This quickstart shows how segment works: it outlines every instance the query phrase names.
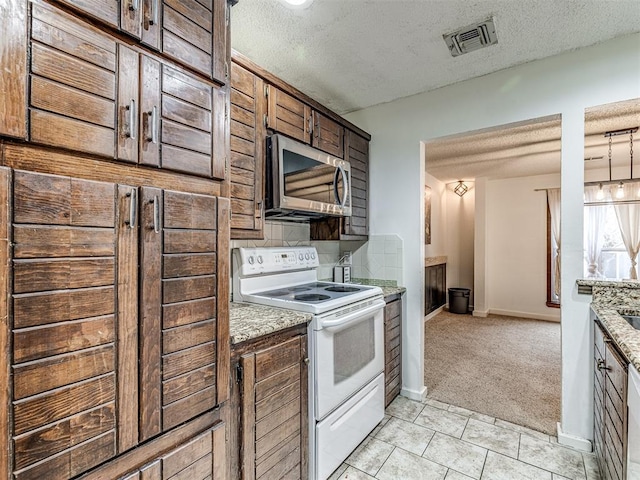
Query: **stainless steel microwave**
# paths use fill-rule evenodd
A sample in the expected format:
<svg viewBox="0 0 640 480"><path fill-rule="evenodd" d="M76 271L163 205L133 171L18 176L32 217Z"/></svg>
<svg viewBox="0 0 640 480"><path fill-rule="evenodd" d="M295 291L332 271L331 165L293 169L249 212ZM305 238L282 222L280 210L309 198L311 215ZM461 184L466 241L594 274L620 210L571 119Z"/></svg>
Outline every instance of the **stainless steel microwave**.
<svg viewBox="0 0 640 480"><path fill-rule="evenodd" d="M266 216L294 220L303 220L327 216L352 216L350 180L351 167L348 162L286 137L277 134L267 137L266 183L265 188Z"/></svg>

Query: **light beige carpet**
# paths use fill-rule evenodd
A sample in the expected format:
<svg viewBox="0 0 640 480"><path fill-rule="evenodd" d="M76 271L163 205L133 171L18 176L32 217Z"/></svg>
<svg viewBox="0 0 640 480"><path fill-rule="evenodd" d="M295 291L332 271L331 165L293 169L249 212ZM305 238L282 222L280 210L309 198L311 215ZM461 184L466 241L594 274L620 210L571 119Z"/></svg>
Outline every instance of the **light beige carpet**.
<svg viewBox="0 0 640 480"><path fill-rule="evenodd" d="M427 321L425 327L425 383L428 389L428 398L459 406L550 434L556 435L556 424L560 419L561 374L560 367L560 324L556 323L493 315L483 318L444 312Z"/></svg>

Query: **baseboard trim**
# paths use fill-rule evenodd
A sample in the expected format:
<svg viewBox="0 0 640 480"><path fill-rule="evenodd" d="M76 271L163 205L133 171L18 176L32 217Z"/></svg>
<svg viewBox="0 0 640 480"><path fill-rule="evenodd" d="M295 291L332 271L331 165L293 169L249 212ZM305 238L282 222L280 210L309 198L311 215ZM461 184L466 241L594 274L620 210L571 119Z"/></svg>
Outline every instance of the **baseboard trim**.
<svg viewBox="0 0 640 480"><path fill-rule="evenodd" d="M560 318L550 315L539 314L535 314L524 312L507 310L495 309L490 309L487 313L498 315L531 319L540 320L558 323L560 322Z"/></svg>
<svg viewBox="0 0 640 480"><path fill-rule="evenodd" d="M478 317L485 318L488 316L489 312L488 310L484 311L476 310L474 309L472 313L473 316Z"/></svg>
<svg viewBox="0 0 640 480"><path fill-rule="evenodd" d="M443 311L444 309L444 305L442 306L430 313L424 317L424 321L426 321L432 318Z"/></svg>
<svg viewBox="0 0 640 480"><path fill-rule="evenodd" d="M401 396L417 401L422 402L426 399L427 393L427 387L423 386L420 390L414 390L403 387L400 392Z"/></svg>
<svg viewBox="0 0 640 480"><path fill-rule="evenodd" d="M557 423L558 443L560 444L568 446L581 451L588 452L592 452L592 443L590 440L580 437L564 433L562 430L561 423L559 422Z"/></svg>

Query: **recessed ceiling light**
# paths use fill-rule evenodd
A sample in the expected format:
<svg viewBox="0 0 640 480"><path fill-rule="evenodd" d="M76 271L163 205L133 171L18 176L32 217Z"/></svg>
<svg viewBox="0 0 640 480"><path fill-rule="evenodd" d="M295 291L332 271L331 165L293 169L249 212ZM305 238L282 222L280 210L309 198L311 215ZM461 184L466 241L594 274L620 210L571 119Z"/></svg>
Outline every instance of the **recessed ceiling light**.
<svg viewBox="0 0 640 480"><path fill-rule="evenodd" d="M309 7L313 1L314 0L281 0L284 5L290 8L300 8L300 9Z"/></svg>

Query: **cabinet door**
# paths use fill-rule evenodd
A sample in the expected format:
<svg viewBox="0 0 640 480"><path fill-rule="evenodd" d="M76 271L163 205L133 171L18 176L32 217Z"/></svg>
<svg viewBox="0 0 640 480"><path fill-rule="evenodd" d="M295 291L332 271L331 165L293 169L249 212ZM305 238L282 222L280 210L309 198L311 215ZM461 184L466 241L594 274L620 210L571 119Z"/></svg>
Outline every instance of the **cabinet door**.
<svg viewBox="0 0 640 480"><path fill-rule="evenodd" d="M202 413L228 398L229 351L228 346L228 317L224 306L229 300L224 284L228 281L228 200L213 197L143 187L141 198L142 271L141 362L140 380L141 398L141 439L148 439Z"/></svg>
<svg viewBox="0 0 640 480"><path fill-rule="evenodd" d="M144 86L141 102L143 106L141 120L143 135L141 141L142 163L168 169L207 177L224 178L224 148L220 154L219 144L226 145L224 137L225 132L224 125L219 123L224 120L224 97L219 94L224 91L211 86L168 65L143 58Z"/></svg>
<svg viewBox="0 0 640 480"><path fill-rule="evenodd" d="M339 158L344 158L344 128L340 124L317 112L313 111L312 145L317 148Z"/></svg>
<svg viewBox="0 0 640 480"><path fill-rule="evenodd" d="M180 445L161 457L151 461L141 468L120 478L120 480L226 480L225 424L221 422L214 427Z"/></svg>
<svg viewBox="0 0 640 480"><path fill-rule="evenodd" d="M604 473L605 469L604 462L604 422L605 418L604 407L604 390L605 380L604 371L601 367L604 360L604 340L603 335L599 327L594 322L594 452L598 460L602 472Z"/></svg>
<svg viewBox="0 0 640 480"><path fill-rule="evenodd" d="M0 135L15 137L22 139L27 139L27 87L26 83L27 75L27 32L28 24L27 20L28 2L21 0L4 0L0 6L0 32L2 32L2 48L0 48L0 92L2 92L2 101L0 101Z"/></svg>
<svg viewBox="0 0 640 480"><path fill-rule="evenodd" d="M402 355L402 329L401 300L396 300L386 305L384 313L385 329L385 404L387 407L400 392L402 385L402 373L401 369Z"/></svg>
<svg viewBox="0 0 640 480"><path fill-rule="evenodd" d="M302 335L270 348L243 356L241 362L243 370L242 389L242 416L241 420L242 442L242 467L244 480L257 479L272 480L288 478L308 479L308 404L307 335Z"/></svg>
<svg viewBox="0 0 640 480"><path fill-rule="evenodd" d="M312 127L312 120L310 107L298 100L272 86L268 86L267 95L268 98L267 127L275 131L283 134L305 143L310 143L310 134Z"/></svg>
<svg viewBox="0 0 640 480"><path fill-rule="evenodd" d="M125 9L135 11L135 0L59 0L113 27L119 27L119 22L120 4L122 1L123 7L123 15Z"/></svg>
<svg viewBox="0 0 640 480"><path fill-rule="evenodd" d="M226 26L227 6L225 0L140 0L143 4L142 42L160 51L167 56L178 61L210 78L226 83L227 67L225 67L226 58Z"/></svg>
<svg viewBox="0 0 640 480"><path fill-rule="evenodd" d="M231 238L263 238L264 211L263 207L265 147L264 143L265 135L263 116L265 112L265 104L263 95L264 85L262 80L239 65L232 63L231 72L231 123L230 127L231 169L230 175L231 185Z"/></svg>
<svg viewBox="0 0 640 480"><path fill-rule="evenodd" d="M344 218L344 224L343 231L345 235L364 236L368 236L368 187L369 165L369 142L353 132L347 131L345 136L346 140L345 147L345 155L351 166L351 178L352 216Z"/></svg>
<svg viewBox="0 0 640 480"><path fill-rule="evenodd" d="M136 307L137 229L127 226L134 214L136 189L109 183L16 171L13 180L13 292L12 351L13 465L16 479L71 478L131 447L137 442L137 364Z"/></svg>
<svg viewBox="0 0 640 480"><path fill-rule="evenodd" d="M46 3L34 0L32 4L30 95L30 139L34 142L115 158L117 69L119 58L119 53L116 43L112 38L74 17L65 13Z"/></svg>

